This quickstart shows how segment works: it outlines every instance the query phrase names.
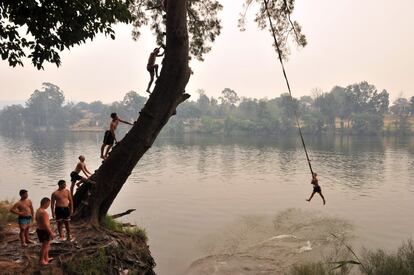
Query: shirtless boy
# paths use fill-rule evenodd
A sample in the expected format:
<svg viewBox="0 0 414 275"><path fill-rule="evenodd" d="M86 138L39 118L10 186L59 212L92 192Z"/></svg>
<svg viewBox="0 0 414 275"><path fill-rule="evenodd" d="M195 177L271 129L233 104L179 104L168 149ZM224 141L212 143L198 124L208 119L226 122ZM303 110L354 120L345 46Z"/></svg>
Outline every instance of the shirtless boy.
<svg viewBox="0 0 414 275"><path fill-rule="evenodd" d="M66 182L63 180L59 180L58 185L58 190L52 193L51 200L52 215L55 220L56 218L60 240L64 240L63 231L63 223L65 226L67 236L67 240L71 240L69 221L70 221L70 217L73 213L73 204L72 197L69 190L66 187Z"/></svg>
<svg viewBox="0 0 414 275"><path fill-rule="evenodd" d="M79 156L79 161L76 166L74 171L72 171L70 175L71 179L71 183L70 192L73 197L73 193L75 184L79 187L82 183L90 181L89 182L93 184L96 183L88 179L92 174L87 168L85 162L85 157L82 155ZM86 177L87 178L80 176L80 172L83 172Z"/></svg>
<svg viewBox="0 0 414 275"><path fill-rule="evenodd" d="M29 243L33 243L29 238L29 232L30 224L32 223L32 219L34 215L34 212L31 200L28 197L28 191L23 189L19 191L21 199L12 206L10 212L18 215L18 222L20 230L20 234L19 235L22 247L27 247Z"/></svg>
<svg viewBox="0 0 414 275"><path fill-rule="evenodd" d="M37 225L37 229L36 231L39 241L42 244L40 252L40 265L48 265L53 258L50 258L49 255L50 242L54 237L50 224L49 220L49 216L46 210L50 205L50 199L46 197L41 200L39 209L37 209L35 218Z"/></svg>
<svg viewBox="0 0 414 275"><path fill-rule="evenodd" d="M147 66L147 70L150 74L150 81L147 88L147 93L151 93L150 90L150 88L153 82L154 78L154 73L158 79L158 66L156 63L155 65L156 57L160 57L164 55L164 53L160 54L159 53L161 47L164 47L162 46L159 47L154 49L152 53L150 54Z"/></svg>
<svg viewBox="0 0 414 275"><path fill-rule="evenodd" d="M323 201L324 206L326 202L321 190L321 186L320 188L317 177L317 173L313 173L312 178L311 184L314 185L312 194L311 195L309 199L306 200L309 202L310 202L316 192L317 193L322 197Z"/></svg>
<svg viewBox="0 0 414 275"><path fill-rule="evenodd" d="M111 116L112 120L110 124L109 130L106 131L104 137L103 143L101 147L101 158L105 160L108 156L109 151L112 147L115 141L116 143L117 141L115 134L115 130L116 130L119 123L119 122L130 125L134 125L133 124L122 120L118 117L116 113L112 113ZM105 149L106 146L109 146L106 148L106 152ZM105 150L105 155L104 153Z"/></svg>

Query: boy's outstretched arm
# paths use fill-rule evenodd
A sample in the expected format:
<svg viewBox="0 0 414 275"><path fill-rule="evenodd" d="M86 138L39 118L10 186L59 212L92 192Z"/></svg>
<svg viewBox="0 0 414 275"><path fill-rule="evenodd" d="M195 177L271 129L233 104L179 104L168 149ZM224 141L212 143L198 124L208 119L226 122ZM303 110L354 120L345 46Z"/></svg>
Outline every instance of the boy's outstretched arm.
<svg viewBox="0 0 414 275"><path fill-rule="evenodd" d="M134 125L132 123L119 119L118 118L119 122L125 123L123 124Z"/></svg>
<svg viewBox="0 0 414 275"><path fill-rule="evenodd" d="M84 173L87 177L89 177L93 174L87 169L86 165L84 165L83 169L82 169Z"/></svg>

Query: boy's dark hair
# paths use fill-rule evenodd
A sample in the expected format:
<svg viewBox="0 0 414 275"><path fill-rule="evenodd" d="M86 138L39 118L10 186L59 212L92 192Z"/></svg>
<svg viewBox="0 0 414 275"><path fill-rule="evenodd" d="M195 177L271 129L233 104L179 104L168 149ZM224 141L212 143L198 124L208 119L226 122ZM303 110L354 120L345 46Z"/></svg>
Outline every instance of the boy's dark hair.
<svg viewBox="0 0 414 275"><path fill-rule="evenodd" d="M27 190L23 189L22 189L19 191L19 195L22 196L28 192Z"/></svg>
<svg viewBox="0 0 414 275"><path fill-rule="evenodd" d="M40 203L41 205L42 206L49 202L51 200L47 197L43 197L45 198L42 198Z"/></svg>
<svg viewBox="0 0 414 275"><path fill-rule="evenodd" d="M66 183L65 180L59 180L58 182L58 186L61 186Z"/></svg>
<svg viewBox="0 0 414 275"><path fill-rule="evenodd" d="M111 113L111 115L110 115L112 119L116 118L117 117L117 113Z"/></svg>

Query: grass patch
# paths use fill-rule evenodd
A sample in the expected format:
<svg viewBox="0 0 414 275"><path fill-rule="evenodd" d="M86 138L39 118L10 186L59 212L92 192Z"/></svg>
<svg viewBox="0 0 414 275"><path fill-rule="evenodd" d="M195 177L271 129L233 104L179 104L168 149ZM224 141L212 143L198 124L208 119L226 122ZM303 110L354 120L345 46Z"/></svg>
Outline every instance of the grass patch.
<svg viewBox="0 0 414 275"><path fill-rule="evenodd" d="M363 265L359 265L360 274L373 275L414 275L414 245L412 240L408 240L400 246L396 252L387 252L381 249L373 251L371 250L365 250L360 258L360 260ZM344 274L348 274L355 265L353 264L349 264L343 265L343 268L339 270L335 269L335 266L333 262L326 263L320 262L315 263L306 263L294 265L289 272L290 275L325 275ZM351 261L339 261L336 263L345 262L353 262Z"/></svg>
<svg viewBox="0 0 414 275"><path fill-rule="evenodd" d="M107 266L108 264L108 258L106 254L104 249L99 249L98 252L91 256L76 257L69 262L64 264L65 272L66 274L83 275L93 275L108 274Z"/></svg>
<svg viewBox="0 0 414 275"><path fill-rule="evenodd" d="M122 225L123 224L110 217L111 216L106 216L102 222L103 226L109 230L117 232L122 232L132 237L132 238L141 240L147 243L148 239L145 229L137 226L128 226L126 227Z"/></svg>
<svg viewBox="0 0 414 275"><path fill-rule="evenodd" d="M412 240L408 240L399 247L396 253L388 253L382 250L370 251L365 251L363 257L363 261L367 269L368 274L377 275L409 275L414 274L414 248Z"/></svg>
<svg viewBox="0 0 414 275"><path fill-rule="evenodd" d="M9 211L10 207L11 207L11 203L7 201L3 201L1 202L0 203L0 240L3 236L2 237L2 232L7 225L7 224L16 220L16 216Z"/></svg>
<svg viewBox="0 0 414 275"><path fill-rule="evenodd" d="M321 262L317 262L319 263L306 263L298 265L294 265L291 269L289 274L292 275L331 275L338 274L333 271L327 266L323 263Z"/></svg>
<svg viewBox="0 0 414 275"><path fill-rule="evenodd" d="M105 216L104 220L102 221L102 225L109 230L117 232L122 232L123 230L122 224L111 217L109 216Z"/></svg>
<svg viewBox="0 0 414 275"><path fill-rule="evenodd" d="M133 227L129 227L123 228L123 232L134 238L141 240L142 240L147 243L148 239L145 229L140 227L135 226Z"/></svg>

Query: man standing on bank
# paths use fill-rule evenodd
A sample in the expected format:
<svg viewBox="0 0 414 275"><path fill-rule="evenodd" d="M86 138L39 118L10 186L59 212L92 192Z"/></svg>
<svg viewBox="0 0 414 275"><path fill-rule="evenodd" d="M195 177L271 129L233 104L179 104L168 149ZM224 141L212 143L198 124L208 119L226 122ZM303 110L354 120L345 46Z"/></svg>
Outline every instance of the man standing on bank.
<svg viewBox="0 0 414 275"><path fill-rule="evenodd" d="M51 200L51 208L53 218L56 220L58 229L59 235L60 240L64 240L63 229L63 223L65 226L67 237L68 242L71 240L70 227L70 218L73 213L73 201L70 192L66 187L66 182L63 180L59 180L58 185L58 190L52 193Z"/></svg>

